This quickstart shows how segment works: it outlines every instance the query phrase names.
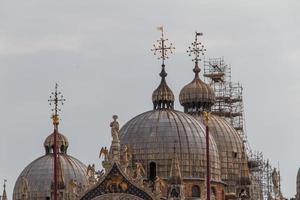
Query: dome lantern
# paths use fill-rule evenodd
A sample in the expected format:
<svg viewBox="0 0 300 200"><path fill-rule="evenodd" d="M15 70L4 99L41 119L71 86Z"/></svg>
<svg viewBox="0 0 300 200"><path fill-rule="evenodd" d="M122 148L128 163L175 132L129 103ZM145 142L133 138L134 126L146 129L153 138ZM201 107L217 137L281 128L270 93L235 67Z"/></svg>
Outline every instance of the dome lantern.
<svg viewBox="0 0 300 200"><path fill-rule="evenodd" d="M56 138L57 149L58 153L65 154L67 154L67 151L69 144L67 137L60 133L57 133ZM53 153L54 151L54 133L52 133L45 139L44 143L45 153L48 154Z"/></svg>
<svg viewBox="0 0 300 200"><path fill-rule="evenodd" d="M154 90L152 94L152 98L153 106L154 110L159 109L173 109L174 107L174 102L175 100L174 95L172 91L169 87L166 82L166 78L167 74L165 70L165 65L164 61L168 58L168 53L173 54L172 50L176 49L175 48L171 42L170 45L166 45L166 41L169 39L165 39L164 36L163 27L158 27L158 30L161 31L161 37L158 41L157 39L158 45L153 44L154 48L150 50L153 51L155 56L158 52L159 54L158 59L162 60L162 69L160 73L161 79L160 85Z"/></svg>
<svg viewBox="0 0 300 200"><path fill-rule="evenodd" d="M188 48L187 52L188 52L189 56L194 55L193 61L195 62L195 66L193 70L195 74L195 75L194 79L181 90L179 96L180 104L184 107L184 111L189 113L203 111L207 111L211 109L211 107L214 103L215 99L215 95L213 89L207 84L203 82L200 78L199 74L200 72L199 61L201 61L200 55L204 55L205 49L201 42L198 42L197 37L202 35L202 33L200 33L196 32L195 36L195 40L191 45L193 46Z"/></svg>

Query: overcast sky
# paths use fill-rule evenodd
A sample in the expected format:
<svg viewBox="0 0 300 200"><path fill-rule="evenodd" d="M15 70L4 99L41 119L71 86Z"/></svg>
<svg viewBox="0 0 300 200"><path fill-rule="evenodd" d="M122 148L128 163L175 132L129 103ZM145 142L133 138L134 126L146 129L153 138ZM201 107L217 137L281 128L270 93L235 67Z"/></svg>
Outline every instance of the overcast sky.
<svg viewBox="0 0 300 200"><path fill-rule="evenodd" d="M120 1L78 0L19 0L0 0L0 111L1 132L0 137L0 179L8 179L7 189L10 199L16 178L27 164L39 156L44 155L43 141L52 131L50 116L51 112L47 100L57 81L67 100L62 113L61 132L67 136L70 142L69 153L85 163L95 163L100 168L98 153L101 146L110 145L110 134L109 123L113 114L118 114L121 125L136 115L152 108L151 95L153 90L159 83L160 64L150 51L154 41L160 37L156 27L164 24L166 36L176 45L175 54L166 62L168 75L167 80L175 95L178 96L180 89L192 79L193 64L185 52L189 44L193 39L195 30L204 33L203 41L207 49L206 57L217 57L224 56L226 62L232 66L233 79L242 83L244 87L245 108L247 131L249 142L253 148L264 152L265 157L270 158L275 167L279 161L282 177L282 187L284 195L291 198L296 192L296 176L300 161L299 150L300 88L299 69L300 49L300 16L300 1L250 0L196 0L192 1L158 0L147 1L135 0ZM183 110L176 98L176 109Z"/></svg>

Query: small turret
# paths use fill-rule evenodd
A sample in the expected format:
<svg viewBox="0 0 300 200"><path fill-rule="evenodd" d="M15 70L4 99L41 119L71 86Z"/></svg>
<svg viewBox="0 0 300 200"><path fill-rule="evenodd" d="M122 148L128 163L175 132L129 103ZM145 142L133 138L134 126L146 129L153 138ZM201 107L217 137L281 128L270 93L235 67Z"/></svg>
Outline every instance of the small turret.
<svg viewBox="0 0 300 200"><path fill-rule="evenodd" d="M7 180L4 180L3 188L2 199L1 198L0 196L0 198L2 200L7 200L6 188L6 184Z"/></svg>
<svg viewBox="0 0 300 200"><path fill-rule="evenodd" d="M173 47L171 42L167 47L166 41L167 43L168 39L164 38L164 36L163 27L160 27L157 29L161 31L161 37L158 41L157 39L158 44L157 47L154 43L154 48L150 50L154 51L154 55L156 55L156 53L159 53L158 59L162 59L162 69L160 74L161 78L161 82L159 86L153 91L152 96L152 100L154 109L174 109L174 102L175 100L174 95L172 91L169 87L166 82L166 78L167 74L165 70L165 65L164 61L168 58L168 53L173 53L172 50L176 48L174 47Z"/></svg>
<svg viewBox="0 0 300 200"><path fill-rule="evenodd" d="M172 160L171 167L170 176L168 180L168 199L171 200L184 200L184 188L180 169L180 165L179 161L177 157L176 150L176 140L174 143L174 152Z"/></svg>
<svg viewBox="0 0 300 200"><path fill-rule="evenodd" d="M194 55L193 61L195 62L195 66L193 70L195 74L195 75L194 79L190 83L183 87L180 93L179 97L180 103L184 108L184 112L192 114L204 111L209 111L214 103L215 99L215 95L213 89L207 84L201 80L199 74L200 72L199 61L201 61L200 57L200 53L202 56L206 50L200 41L199 43L197 39L197 37L203 34L196 32L195 39L196 40L192 43L192 47L189 47L188 51L189 55L189 56Z"/></svg>

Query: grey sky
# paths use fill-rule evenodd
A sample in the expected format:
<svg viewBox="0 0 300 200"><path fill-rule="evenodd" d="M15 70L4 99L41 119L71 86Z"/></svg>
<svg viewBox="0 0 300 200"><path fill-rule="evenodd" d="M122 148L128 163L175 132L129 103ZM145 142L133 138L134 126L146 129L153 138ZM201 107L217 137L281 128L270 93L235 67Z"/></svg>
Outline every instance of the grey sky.
<svg viewBox="0 0 300 200"><path fill-rule="evenodd" d="M283 193L289 197L295 194L295 180L300 161L299 150L300 88L299 79L300 39L300 1L250 0L229 0L225 1L207 0L182 1L168 0L154 0L150 1L132 0L123 1L73 0L54 1L50 0L28 0L24 1L0 0L0 89L1 93L0 106L1 111L0 158L0 179L8 179L8 192L11 198L14 183L21 170L37 157L44 154L43 141L51 132L50 110L47 101L49 94L53 89L56 81L60 84L62 91L67 99L62 114L61 132L67 136L70 142L69 153L86 163L95 163L100 166L98 158L99 147L110 144L109 124L112 114L118 114L122 125L137 114L152 109L151 93L158 84L160 65L149 49L159 36L156 27L164 24L167 36L176 46L175 54L167 62L168 82L176 96L184 85L191 81L193 64L185 52L188 45L193 39L195 30L203 32L208 57L223 56L232 67L234 80L241 81L244 86L244 92L247 132L250 144L255 149L263 151L266 157L270 158L275 166L279 160L282 176ZM182 110L177 98L176 109Z"/></svg>

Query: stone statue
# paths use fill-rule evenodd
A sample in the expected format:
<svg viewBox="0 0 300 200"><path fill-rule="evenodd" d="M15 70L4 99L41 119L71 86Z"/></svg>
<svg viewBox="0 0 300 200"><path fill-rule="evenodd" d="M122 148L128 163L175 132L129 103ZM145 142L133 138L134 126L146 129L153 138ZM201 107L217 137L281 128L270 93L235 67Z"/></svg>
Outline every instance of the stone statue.
<svg viewBox="0 0 300 200"><path fill-rule="evenodd" d="M157 198L161 197L162 191L160 190L166 186L165 182L160 178L161 177L156 176L154 182L154 186L153 191L156 197L159 197Z"/></svg>
<svg viewBox="0 0 300 200"><path fill-rule="evenodd" d="M114 121L110 123L111 130L111 134L113 139L113 141L119 141L119 125L118 120L117 122L118 117L117 115L113 115L113 119Z"/></svg>
<svg viewBox="0 0 300 200"><path fill-rule="evenodd" d="M88 165L87 170L87 174L90 186L91 185L92 185L96 183L97 181L96 177L95 176L96 172L95 168L95 164L91 165Z"/></svg>
<svg viewBox="0 0 300 200"><path fill-rule="evenodd" d="M145 170L142 164L143 163L137 162L136 163L136 168L135 175L135 179L138 184L143 185L143 177L146 173L145 174Z"/></svg>
<svg viewBox="0 0 300 200"><path fill-rule="evenodd" d="M21 189L22 199L26 199L28 198L28 194L29 186L28 181L23 175L21 178Z"/></svg>
<svg viewBox="0 0 300 200"><path fill-rule="evenodd" d="M143 177L144 174L145 176L145 170L142 164L143 163L137 162L136 163L136 177Z"/></svg>
<svg viewBox="0 0 300 200"><path fill-rule="evenodd" d="M109 152L107 148L108 147L102 147L100 151L99 158L101 158L102 154L104 156L104 160L107 161L108 161L108 156Z"/></svg>
<svg viewBox="0 0 300 200"><path fill-rule="evenodd" d="M118 117L117 115L113 115L113 120L110 124L111 129L112 141L111 147L110 150L111 152L109 156L109 162L111 163L115 162L120 163L121 155L121 149L119 137L119 125L118 120L117 122Z"/></svg>
<svg viewBox="0 0 300 200"><path fill-rule="evenodd" d="M90 177L95 176L95 164L91 165L89 164L87 168L87 176Z"/></svg>
<svg viewBox="0 0 300 200"><path fill-rule="evenodd" d="M124 144L123 151L123 159L124 163L128 162L129 160L129 150L127 146L125 145Z"/></svg>
<svg viewBox="0 0 300 200"><path fill-rule="evenodd" d="M77 189L78 185L77 181L73 179L72 178L69 182L70 191L71 193L71 197L73 198L76 197L74 198L78 197L78 193Z"/></svg>

